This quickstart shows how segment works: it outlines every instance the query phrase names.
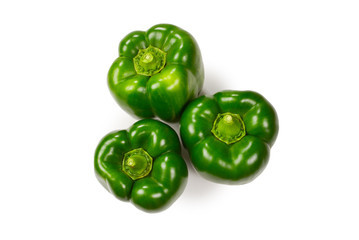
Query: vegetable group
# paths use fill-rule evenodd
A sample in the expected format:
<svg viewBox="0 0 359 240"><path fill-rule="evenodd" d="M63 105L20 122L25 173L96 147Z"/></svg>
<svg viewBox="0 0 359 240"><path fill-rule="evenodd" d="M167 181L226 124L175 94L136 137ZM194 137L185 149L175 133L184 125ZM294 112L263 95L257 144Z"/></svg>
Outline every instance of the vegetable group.
<svg viewBox="0 0 359 240"><path fill-rule="evenodd" d="M220 183L237 184L242 184L250 181L260 174L267 164L269 157L270 147L273 145L278 133L278 120L275 110L267 100L259 94L251 91L224 91L216 93L213 97L201 96L190 103L183 114L180 123L180 129L181 137L185 146L189 151L191 160L194 166L200 174L209 179Z"/></svg>
<svg viewBox="0 0 359 240"><path fill-rule="evenodd" d="M146 211L159 211L164 209L170 205L182 192L186 183L188 174L186 164L181 156L181 146L177 135L174 130L167 125L156 120L148 119L137 121L128 131L125 130L115 131L108 134L100 141L95 153L95 171L99 181L105 188L119 199L126 201L130 200L139 208Z"/></svg>
<svg viewBox="0 0 359 240"><path fill-rule="evenodd" d="M117 102L124 110L141 118L150 118L157 116L163 120L172 122L178 121L185 105L192 99L196 97L202 89L204 77L204 72L201 54L198 46L194 38L187 32L182 29L172 25L166 24L161 24L152 27L147 32L141 31L135 31L127 35L121 42L119 48L119 56L112 65L108 73L108 85L112 94Z"/></svg>
<svg viewBox="0 0 359 240"><path fill-rule="evenodd" d="M100 141L95 152L95 173L100 183L117 198L124 201L130 201L139 209L150 212L161 211L171 205L183 191L187 181L188 172L186 164L181 155L181 146L176 132L166 124L149 118L157 117L165 121L172 122L180 121L180 133L184 146L189 151L190 159L197 171L204 177L215 182L229 184L243 184L251 181L261 173L268 163L271 147L275 142L278 132L278 119L275 109L262 95L252 91L221 91L212 96L198 96L202 88L204 79L204 70L200 50L194 38L187 32L173 25L161 24L154 26L147 31L134 31L121 40L119 48L119 56L113 63L108 72L108 85L111 93L119 105L127 112L140 118L147 118L137 122L128 129L111 132Z"/></svg>

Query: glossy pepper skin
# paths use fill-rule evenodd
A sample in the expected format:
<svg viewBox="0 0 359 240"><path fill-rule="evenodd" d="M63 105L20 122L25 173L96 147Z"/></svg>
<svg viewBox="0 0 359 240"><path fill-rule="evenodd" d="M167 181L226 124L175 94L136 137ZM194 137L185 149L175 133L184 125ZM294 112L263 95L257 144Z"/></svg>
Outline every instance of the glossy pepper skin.
<svg viewBox="0 0 359 240"><path fill-rule="evenodd" d="M270 149L276 139L278 132L278 118L275 110L269 102L262 96L256 92L248 91L223 91L217 93L213 96L202 96L194 100L188 105L183 114L180 121L180 132L183 143L189 152L192 163L198 172L204 177L215 182L227 184L243 184L251 181L261 173L267 164L269 159Z"/></svg>
<svg viewBox="0 0 359 240"><path fill-rule="evenodd" d="M119 49L119 56L112 65L108 73L108 84L110 91L117 102L125 111L140 118L150 118L157 116L163 120L171 122L178 121L185 105L194 98L197 97L202 88L204 79L204 70L200 50L194 38L186 31L173 25L165 24L160 24L152 27L147 31L135 31L130 33L120 42Z"/></svg>
<svg viewBox="0 0 359 240"><path fill-rule="evenodd" d="M177 135L173 129L164 123L151 119L144 119L137 122L127 130L114 131L108 134L101 140L96 149L94 165L97 178L104 187L117 198L124 201L130 201L137 207L142 210L149 212L156 212L164 210L172 204L183 191L187 181L188 172L186 164L181 156L181 146Z"/></svg>

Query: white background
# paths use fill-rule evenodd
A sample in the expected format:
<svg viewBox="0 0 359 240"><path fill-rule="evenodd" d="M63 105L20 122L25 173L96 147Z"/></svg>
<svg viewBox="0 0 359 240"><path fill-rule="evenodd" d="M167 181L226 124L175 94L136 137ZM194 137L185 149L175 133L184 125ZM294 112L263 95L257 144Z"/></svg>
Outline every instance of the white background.
<svg viewBox="0 0 359 240"><path fill-rule="evenodd" d="M0 239L292 239L358 239L359 205L359 139L358 87L359 73L359 1L304 0L298 1L154 1L1 1L0 6L0 157ZM204 93L211 94L224 89L253 90L262 94L276 107L280 122L279 136L272 149L269 165L254 182L240 186L219 185L205 180L196 174L188 159L189 177L187 187L179 199L166 211L155 214L144 213L129 203L118 201L97 182L93 168L93 154L99 140L111 130L125 129L137 121L119 108L108 91L106 79L108 69L117 56L118 44L127 33L136 30L145 30L158 23L172 23L189 31L197 40L202 52L206 73Z"/></svg>

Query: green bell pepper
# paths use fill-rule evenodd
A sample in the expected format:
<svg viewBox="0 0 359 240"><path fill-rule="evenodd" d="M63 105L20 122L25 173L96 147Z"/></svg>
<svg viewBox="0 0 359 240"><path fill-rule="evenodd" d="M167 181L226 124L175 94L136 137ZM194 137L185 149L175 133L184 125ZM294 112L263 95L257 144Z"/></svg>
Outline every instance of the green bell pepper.
<svg viewBox="0 0 359 240"><path fill-rule="evenodd" d="M145 211L151 212L163 210L172 204L183 191L187 181L188 172L186 164L181 156L181 147L178 136L172 128L165 124L156 120L150 119L145 119L137 122L127 130L114 131L108 134L101 140L96 149L94 165L96 175L100 183L111 193L117 198L124 201L132 201L135 206Z"/></svg>
<svg viewBox="0 0 359 240"><path fill-rule="evenodd" d="M152 26L147 32L141 31L135 31L129 34L120 42L119 49L119 56L114 62L108 72L108 86L113 96L119 105L127 112L141 118L150 118L157 116L163 120L173 122L178 121L185 105L199 94L202 88L204 79L204 70L200 50L194 38L187 32L182 29L172 25L166 24Z"/></svg>
<svg viewBox="0 0 359 240"><path fill-rule="evenodd" d="M185 110L180 121L180 134L185 147L188 149L192 163L198 172L206 178L219 183L236 184L241 184L246 183L252 180L261 173L267 164L269 159L270 148L275 142L278 132L278 118L275 110L269 102L262 96L256 92L248 91L224 91L216 93L213 97L201 96L190 103Z"/></svg>

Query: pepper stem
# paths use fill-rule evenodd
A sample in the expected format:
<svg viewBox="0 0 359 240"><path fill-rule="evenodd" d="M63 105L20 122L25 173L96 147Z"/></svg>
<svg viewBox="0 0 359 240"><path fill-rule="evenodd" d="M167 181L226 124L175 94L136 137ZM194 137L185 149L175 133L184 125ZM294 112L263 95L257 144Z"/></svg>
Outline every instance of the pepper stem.
<svg viewBox="0 0 359 240"><path fill-rule="evenodd" d="M128 158L127 161L127 166L132 167L132 168L135 167L136 163L132 158Z"/></svg>
<svg viewBox="0 0 359 240"><path fill-rule="evenodd" d="M233 122L233 119L231 115L225 115L223 119L224 123L224 124L229 125L233 124L234 120Z"/></svg>
<svg viewBox="0 0 359 240"><path fill-rule="evenodd" d="M228 113L218 114L214 122L213 127L211 131L217 139L226 143L227 144L231 144L236 142L243 138L246 134L244 122L238 114L229 113L228 111Z"/></svg>
<svg viewBox="0 0 359 240"><path fill-rule="evenodd" d="M135 69L138 74L147 76L151 76L161 71L164 67L166 63L166 52L163 51L158 48L151 46L147 47L149 48L144 49L140 49L138 53L133 59Z"/></svg>
<svg viewBox="0 0 359 240"><path fill-rule="evenodd" d="M146 176L151 172L152 168L153 159L152 158L146 151L141 148L138 148L125 153L122 164L122 171L134 180L145 177Z"/></svg>
<svg viewBox="0 0 359 240"><path fill-rule="evenodd" d="M154 58L152 54L151 53L147 53L145 54L141 57L141 61L146 64L147 63L148 63L152 62Z"/></svg>

